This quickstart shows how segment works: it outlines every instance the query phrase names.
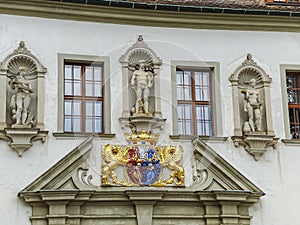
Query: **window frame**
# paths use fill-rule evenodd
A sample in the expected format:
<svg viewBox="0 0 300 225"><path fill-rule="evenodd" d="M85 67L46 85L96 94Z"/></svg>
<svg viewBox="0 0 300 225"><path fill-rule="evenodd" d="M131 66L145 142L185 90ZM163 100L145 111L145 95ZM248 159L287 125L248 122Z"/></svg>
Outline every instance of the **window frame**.
<svg viewBox="0 0 300 225"><path fill-rule="evenodd" d="M177 68L202 69L207 69L211 70L211 80L210 78L211 86L211 95L210 97L212 102L211 106L212 134L211 137L221 136L223 131L222 128L222 117L216 112L221 112L221 106L222 106L221 102L220 87L219 88L220 82L220 66L218 62L214 62L192 61L179 61L171 60L171 70L172 92L172 103L174 107L172 107L172 114L173 122L172 120L173 129L173 133L172 137L177 138L175 137L182 136L187 136L185 135L179 134L178 129L178 114L177 87L176 74ZM194 134L188 136L193 136L199 136ZM205 137L210 137L208 136L202 136ZM194 123L196 124L196 120Z"/></svg>
<svg viewBox="0 0 300 225"><path fill-rule="evenodd" d="M66 66L72 66L72 79L67 79L64 73L64 84L66 84L66 80L71 81L72 87L72 94L68 94L64 93L64 104L67 100L72 102L72 109L74 106L74 102L78 101L81 103L79 119L81 120L80 125L81 128L80 131L73 131L74 127L72 125L72 131L66 131L65 124L65 120L67 115L64 107L64 133L103 133L103 129L104 125L103 120L103 112L104 110L103 103L105 92L104 94L103 75L103 63L99 63L83 62L75 62L67 60L64 60L64 67L66 70ZM93 116L94 112L91 117L92 121L93 131L87 131L86 118L87 120L86 106L89 101L97 102L101 102L101 116ZM89 95L88 96L86 92L87 88L87 84L89 81L93 83L101 83L101 96ZM95 67L101 68L101 76L98 82L95 79L91 80L86 80L86 73L88 67L97 68ZM80 72L81 80L80 90L81 94L77 96L74 91L74 84L77 79L74 76L75 72L74 71L74 66L80 66L81 74ZM98 117L101 119L101 132L94 132L95 126L95 122ZM74 123L73 118L77 116L72 111L68 116L71 117L72 124Z"/></svg>
<svg viewBox="0 0 300 225"><path fill-rule="evenodd" d="M289 140L298 141L299 141L299 139L295 139L291 137L290 126L289 111L289 107L287 89L287 85L286 80L287 76L287 72L299 72L300 74L300 65L292 64L281 64L280 67L281 80L282 96L283 112L284 128L285 138Z"/></svg>
<svg viewBox="0 0 300 225"><path fill-rule="evenodd" d="M176 69L176 75L177 77L177 73L180 69L183 73L183 80L184 78L184 72L190 72L190 76L189 79L191 91L191 99L189 100L178 99L178 96L177 99L177 104L180 105L191 105L192 107L192 135L194 135L198 136L199 131L198 130L197 108L197 106L210 106L210 119L211 123L210 127L211 131L211 135L202 135L205 136L214 136L214 128L213 124L214 124L212 113L214 110L213 106L212 91L212 80L213 68L209 68L207 67L203 68L195 67L177 66ZM209 72L209 100L205 101L206 100L197 100L196 97L196 89L195 76L195 72ZM183 82L183 85L180 85L176 81L177 85L177 90L179 85L185 87L186 86ZM184 129L186 133L186 131L188 130ZM180 134L183 135L187 135L185 134ZM178 110L178 105L177 108ZM203 120L206 121L208 120Z"/></svg>
<svg viewBox="0 0 300 225"><path fill-rule="evenodd" d="M80 55L70 54L65 54L59 53L58 56L58 119L57 117L58 124L57 133L70 134L89 134L93 132L65 132L64 127L64 98L65 100L64 83L65 78L64 74L65 62L69 64L69 63L80 64L88 64L103 65L103 77L102 75L103 83L103 100L102 109L103 107L102 114L102 133L95 133L98 134L111 134L111 124L110 93L110 68L109 57L103 56Z"/></svg>

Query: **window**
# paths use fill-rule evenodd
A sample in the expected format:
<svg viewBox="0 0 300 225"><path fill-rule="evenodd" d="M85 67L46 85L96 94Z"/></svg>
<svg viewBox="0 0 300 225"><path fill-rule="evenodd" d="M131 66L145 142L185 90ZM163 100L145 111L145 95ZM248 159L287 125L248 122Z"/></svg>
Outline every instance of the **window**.
<svg viewBox="0 0 300 225"><path fill-rule="evenodd" d="M212 118L211 113L212 109L211 88L211 73L210 69L193 69L181 68L177 67L176 70L177 95L178 123L178 133L184 135L192 135L211 136L213 132L212 127Z"/></svg>
<svg viewBox="0 0 300 225"><path fill-rule="evenodd" d="M99 65L79 63L65 62L64 69L64 132L75 132L98 133L102 133L103 129L103 65Z"/></svg>
<svg viewBox="0 0 300 225"><path fill-rule="evenodd" d="M287 71L286 76L287 91L288 107L289 114L290 130L290 134L292 139L300 139L300 71Z"/></svg>
<svg viewBox="0 0 300 225"><path fill-rule="evenodd" d="M112 137L111 130L111 117L110 94L110 73L109 58L102 56L77 55L71 54L58 54L58 110L57 121L58 121L57 132L53 133L57 137L74 137L74 134L79 135L85 135L85 133L97 133L102 136L108 137Z"/></svg>

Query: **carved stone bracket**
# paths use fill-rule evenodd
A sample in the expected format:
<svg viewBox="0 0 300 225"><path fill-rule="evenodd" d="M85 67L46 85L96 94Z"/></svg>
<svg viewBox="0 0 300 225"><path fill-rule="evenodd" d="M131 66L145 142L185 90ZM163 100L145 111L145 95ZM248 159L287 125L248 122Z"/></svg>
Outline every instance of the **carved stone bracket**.
<svg viewBox="0 0 300 225"><path fill-rule="evenodd" d="M275 149L277 143L279 138L275 138L275 136L273 135L250 134L249 134L245 134L245 135L240 137L236 136L233 136L232 138L236 147L241 146L243 146L249 154L251 154L254 158L256 160L266 152L268 147L272 147Z"/></svg>
<svg viewBox="0 0 300 225"><path fill-rule="evenodd" d="M17 152L18 156L22 156L23 152L28 149L33 145L32 141L42 140L40 141L45 142L48 131L42 131L38 128L5 128L0 134L0 139L6 140L11 148Z"/></svg>

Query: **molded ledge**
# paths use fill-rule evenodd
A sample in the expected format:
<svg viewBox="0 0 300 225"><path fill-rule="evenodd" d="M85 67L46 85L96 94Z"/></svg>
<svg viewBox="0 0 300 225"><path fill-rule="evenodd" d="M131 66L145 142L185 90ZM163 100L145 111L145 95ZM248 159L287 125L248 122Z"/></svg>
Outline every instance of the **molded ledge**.
<svg viewBox="0 0 300 225"><path fill-rule="evenodd" d="M207 136L201 136L185 135L170 135L169 137L175 141L182 140L190 140L192 141L193 139L198 138L206 142L210 141L217 142L223 142L227 141L228 137L223 137Z"/></svg>
<svg viewBox="0 0 300 225"><path fill-rule="evenodd" d="M281 143L282 142L286 145L300 145L300 140L298 139L281 139Z"/></svg>
<svg viewBox="0 0 300 225"><path fill-rule="evenodd" d="M63 138L61 139L68 138L66 139L75 138L86 138L92 135L95 137L106 138L114 138L115 136L115 134L110 134L112 133L107 134L97 133L92 134L90 133L69 133L57 132L53 132L52 135L57 138Z"/></svg>

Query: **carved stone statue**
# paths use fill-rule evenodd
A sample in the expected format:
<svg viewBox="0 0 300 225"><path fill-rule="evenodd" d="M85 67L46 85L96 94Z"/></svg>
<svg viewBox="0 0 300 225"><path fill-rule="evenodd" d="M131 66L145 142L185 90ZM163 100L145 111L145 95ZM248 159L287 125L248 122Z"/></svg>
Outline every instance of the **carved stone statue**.
<svg viewBox="0 0 300 225"><path fill-rule="evenodd" d="M31 96L30 94L34 92L31 87L30 83L26 78L26 68L24 67L20 67L19 70L18 74L12 75L11 74L9 84L12 89L13 90L17 90L16 94L12 95L11 99L10 106L12 110L12 119L16 122L11 126L14 127L18 126L25 127L30 127L33 122L33 116L28 110L31 100Z"/></svg>
<svg viewBox="0 0 300 225"><path fill-rule="evenodd" d="M144 60L140 60L138 63L138 69L136 69L133 73L131 80L131 85L134 90L135 90L136 96L136 102L134 107L132 111L134 115L140 114L144 114L147 116L152 116L152 115L149 111L149 102L150 88L152 87L153 83L153 78L154 74L151 68L151 67L145 65L145 64Z"/></svg>
<svg viewBox="0 0 300 225"><path fill-rule="evenodd" d="M244 122L244 127L243 129L245 133L253 132L257 131L258 132L262 131L262 129L261 124L263 103L260 96L259 91L256 87L256 79L251 79L249 83L249 87L245 90L240 91L244 94L244 111L248 113L248 121Z"/></svg>

